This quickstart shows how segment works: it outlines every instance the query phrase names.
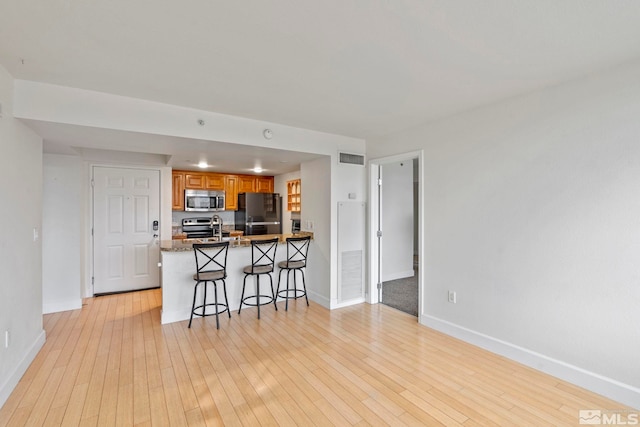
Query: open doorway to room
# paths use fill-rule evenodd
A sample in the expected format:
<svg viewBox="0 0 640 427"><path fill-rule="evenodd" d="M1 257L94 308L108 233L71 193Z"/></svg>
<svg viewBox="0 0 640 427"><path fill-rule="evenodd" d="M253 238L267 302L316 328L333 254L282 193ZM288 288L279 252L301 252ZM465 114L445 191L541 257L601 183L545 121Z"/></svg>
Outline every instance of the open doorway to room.
<svg viewBox="0 0 640 427"><path fill-rule="evenodd" d="M382 186L380 202L381 202L382 220L381 257L382 303L417 317L418 313L418 293L417 196L417 158L404 160L381 164Z"/></svg>
<svg viewBox="0 0 640 427"><path fill-rule="evenodd" d="M369 301L373 303L380 302L415 316L419 316L421 312L422 279L421 258L421 249L423 244L420 230L422 229L422 213L420 196L421 152L416 152L371 161L371 204L370 217L371 231L370 286Z"/></svg>

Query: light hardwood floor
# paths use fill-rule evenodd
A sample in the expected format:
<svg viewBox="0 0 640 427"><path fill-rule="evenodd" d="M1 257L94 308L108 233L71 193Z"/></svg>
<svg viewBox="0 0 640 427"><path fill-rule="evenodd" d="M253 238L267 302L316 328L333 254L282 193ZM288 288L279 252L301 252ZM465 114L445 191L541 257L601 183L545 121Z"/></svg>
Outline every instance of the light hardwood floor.
<svg viewBox="0 0 640 427"><path fill-rule="evenodd" d="M577 425L579 409L625 409L620 404L419 325L416 318L382 305L362 305L331 311L314 304L307 308L301 299L291 304L288 312L263 306L262 319L257 321L255 309L244 309L239 317L234 311L231 319L222 316L220 330L215 330L215 318L196 318L190 331L186 322L160 325L161 291L152 290L85 300L84 309L43 316L48 340L0 412L0 426L83 425L247 425L447 425L488 426L492 425L549 426Z"/></svg>

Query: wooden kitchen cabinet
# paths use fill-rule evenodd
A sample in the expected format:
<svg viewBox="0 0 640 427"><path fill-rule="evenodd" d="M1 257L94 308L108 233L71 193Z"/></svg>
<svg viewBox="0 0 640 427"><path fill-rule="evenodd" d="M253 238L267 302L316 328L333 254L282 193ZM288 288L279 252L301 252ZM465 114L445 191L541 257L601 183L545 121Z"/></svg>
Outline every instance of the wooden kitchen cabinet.
<svg viewBox="0 0 640 427"><path fill-rule="evenodd" d="M238 178L238 192L241 193L252 192L256 192L256 180L254 176L250 176L240 175Z"/></svg>
<svg viewBox="0 0 640 427"><path fill-rule="evenodd" d="M274 176L241 175L218 173L187 171L174 170L172 173L172 210L184 210L184 189L211 190L224 190L226 194L225 207L226 210L237 210L237 194L245 192L258 192L271 193L274 189Z"/></svg>
<svg viewBox="0 0 640 427"><path fill-rule="evenodd" d="M186 189L205 189L205 175L202 173L185 173L185 185L184 183Z"/></svg>
<svg viewBox="0 0 640 427"><path fill-rule="evenodd" d="M287 210L294 212L301 212L301 182L299 178L295 180L287 181Z"/></svg>
<svg viewBox="0 0 640 427"><path fill-rule="evenodd" d="M238 210L238 176L234 175L224 175L225 201L225 210Z"/></svg>
<svg viewBox="0 0 640 427"><path fill-rule="evenodd" d="M225 190L225 175L221 174L205 174L205 189L210 190Z"/></svg>
<svg viewBox="0 0 640 427"><path fill-rule="evenodd" d="M172 210L184 211L184 192L185 188L184 181L184 174L179 172L172 172Z"/></svg>
<svg viewBox="0 0 640 427"><path fill-rule="evenodd" d="M274 178L272 177L265 177L259 176L255 178L256 180L256 192L267 193L273 193L274 187Z"/></svg>

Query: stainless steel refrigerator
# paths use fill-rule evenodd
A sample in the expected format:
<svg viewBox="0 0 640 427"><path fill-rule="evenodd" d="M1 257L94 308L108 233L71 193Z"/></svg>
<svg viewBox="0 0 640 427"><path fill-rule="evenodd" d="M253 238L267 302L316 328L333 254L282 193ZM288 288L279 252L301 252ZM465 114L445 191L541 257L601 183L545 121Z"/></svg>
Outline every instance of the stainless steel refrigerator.
<svg viewBox="0 0 640 427"><path fill-rule="evenodd" d="M238 209L235 213L235 229L244 231L245 235L282 234L282 201L281 196L277 193L240 193L238 196Z"/></svg>

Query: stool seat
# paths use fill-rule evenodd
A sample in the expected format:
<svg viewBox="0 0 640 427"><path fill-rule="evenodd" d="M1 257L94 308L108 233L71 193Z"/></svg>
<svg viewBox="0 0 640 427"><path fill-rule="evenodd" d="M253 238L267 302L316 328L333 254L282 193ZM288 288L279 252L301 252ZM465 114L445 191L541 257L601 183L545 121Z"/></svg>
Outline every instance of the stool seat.
<svg viewBox="0 0 640 427"><path fill-rule="evenodd" d="M240 304L238 314L240 314L243 305L253 306L257 307L257 316L260 320L260 306L273 303L277 312L277 306L276 301L277 295L274 290L273 281L271 274L274 270L275 255L279 238L271 238L273 239L255 240L251 240L251 265L244 267L243 271L245 275L243 282ZM266 275L270 278L271 291L271 295L265 295L260 292L260 275ZM254 276L256 289L254 295L245 296L246 279L250 276Z"/></svg>
<svg viewBox="0 0 640 427"><path fill-rule="evenodd" d="M194 280L207 281L220 280L225 278L225 271L221 270L217 271L213 271L200 273L200 274L196 273L192 276Z"/></svg>
<svg viewBox="0 0 640 427"><path fill-rule="evenodd" d="M255 274L267 274L273 272L274 269L272 265L254 266L250 265L243 268L243 272L250 275Z"/></svg>
<svg viewBox="0 0 640 427"><path fill-rule="evenodd" d="M306 265L305 261L281 261L278 263L278 267L282 269L297 269L304 268Z"/></svg>

